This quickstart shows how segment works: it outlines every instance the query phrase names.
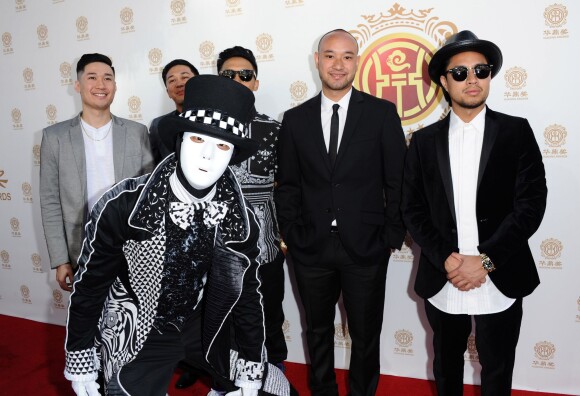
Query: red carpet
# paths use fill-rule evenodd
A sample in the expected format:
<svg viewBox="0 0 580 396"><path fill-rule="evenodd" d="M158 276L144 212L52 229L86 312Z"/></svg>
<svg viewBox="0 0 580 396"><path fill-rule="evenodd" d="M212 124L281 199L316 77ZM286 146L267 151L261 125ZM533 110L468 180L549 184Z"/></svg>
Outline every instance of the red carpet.
<svg viewBox="0 0 580 396"><path fill-rule="evenodd" d="M64 327L46 324L23 319L0 315L0 326L2 336L0 338L0 396L74 396L70 383L63 377L64 355L63 345L65 334ZM380 379L377 396L435 396L434 386L430 381L383 375ZM302 396L310 396L307 385L307 365L287 362L287 374L290 381ZM209 388L202 380L186 390L174 390L173 385L179 376L175 375L169 392L170 396L205 396ZM347 370L337 370L337 378L341 396L346 394ZM520 391L514 390L511 396L559 396L555 394ZM464 396L480 396L479 387L465 386Z"/></svg>

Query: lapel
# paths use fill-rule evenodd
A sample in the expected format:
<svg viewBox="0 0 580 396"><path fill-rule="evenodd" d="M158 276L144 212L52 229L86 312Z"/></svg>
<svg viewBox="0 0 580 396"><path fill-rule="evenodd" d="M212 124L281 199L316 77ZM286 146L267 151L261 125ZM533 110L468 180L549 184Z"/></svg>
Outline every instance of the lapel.
<svg viewBox="0 0 580 396"><path fill-rule="evenodd" d="M435 133L435 143L437 156L437 160L441 174L441 178L443 183L445 192L449 206L454 222L457 223L454 203L453 186L450 166L449 147L449 131L450 115L449 113L443 121L438 125L438 129Z"/></svg>
<svg viewBox="0 0 580 396"><path fill-rule="evenodd" d="M486 109L485 124L483 142L478 173L477 188L478 192L481 181L483 175L489 160L490 154L499 131L499 126L493 111L488 108Z"/></svg>
<svg viewBox="0 0 580 396"><path fill-rule="evenodd" d="M348 149L350 140L354 136L356 128L363 111L364 96L360 92L353 87L347 113L346 121L335 164L335 169L344 156L347 149Z"/></svg>
<svg viewBox="0 0 580 396"><path fill-rule="evenodd" d="M87 197L86 186L87 182L86 171L86 164L83 134L81 127L81 123L80 114L71 120L69 132L69 137L71 144L73 155L77 169L81 186L82 196L83 202L86 202Z"/></svg>
<svg viewBox="0 0 580 396"><path fill-rule="evenodd" d="M329 157L324 138L321 121L321 97L322 93L320 92L309 104L306 108L307 112L306 119L312 129L310 133L312 133L312 140L321 157L322 161L330 172L331 170Z"/></svg>
<svg viewBox="0 0 580 396"><path fill-rule="evenodd" d="M114 166L115 182L117 182L123 179L123 169L125 153L126 137L126 128L123 123L122 120L111 114L113 122L112 128L113 140L113 162Z"/></svg>

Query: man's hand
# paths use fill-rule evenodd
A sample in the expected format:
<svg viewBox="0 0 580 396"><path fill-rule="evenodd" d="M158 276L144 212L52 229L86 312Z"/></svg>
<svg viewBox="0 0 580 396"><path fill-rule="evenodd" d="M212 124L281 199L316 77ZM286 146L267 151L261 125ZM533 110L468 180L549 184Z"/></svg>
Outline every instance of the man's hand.
<svg viewBox="0 0 580 396"><path fill-rule="evenodd" d="M480 256L476 255L465 255L457 254L459 259L461 260L461 265L448 272L447 278L451 281L453 285L462 291L467 291L481 286L486 280L487 271L482 266Z"/></svg>
<svg viewBox="0 0 580 396"><path fill-rule="evenodd" d="M72 387L77 396L101 396L98 390L99 386L96 381L72 381Z"/></svg>
<svg viewBox="0 0 580 396"><path fill-rule="evenodd" d="M462 259L460 254L455 252L453 252L446 260L444 264L446 272L448 273L454 270L459 267L462 263Z"/></svg>
<svg viewBox="0 0 580 396"><path fill-rule="evenodd" d="M60 286L62 290L72 292L73 276L73 272L72 267L70 263L65 263L60 265L56 269L56 280Z"/></svg>

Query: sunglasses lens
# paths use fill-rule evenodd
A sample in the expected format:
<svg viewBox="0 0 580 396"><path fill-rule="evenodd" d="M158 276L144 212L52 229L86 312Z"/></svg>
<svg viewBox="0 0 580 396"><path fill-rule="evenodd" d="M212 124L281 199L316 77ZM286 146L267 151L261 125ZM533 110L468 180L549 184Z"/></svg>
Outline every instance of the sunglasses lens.
<svg viewBox="0 0 580 396"><path fill-rule="evenodd" d="M240 78L243 82L247 82L251 80L253 77L253 71L251 70L240 70L239 73Z"/></svg>
<svg viewBox="0 0 580 396"><path fill-rule="evenodd" d="M225 70L219 73L219 75L223 77L230 78L228 79L233 79L235 78L235 74L234 71L230 70Z"/></svg>
<svg viewBox="0 0 580 396"><path fill-rule="evenodd" d="M468 73L468 69L464 67L458 67L451 70L451 74L454 80L458 82L465 81L467 77Z"/></svg>
<svg viewBox="0 0 580 396"><path fill-rule="evenodd" d="M475 67L474 72L477 78L479 79L483 79L487 78L490 74L491 70L490 66L486 65L479 65Z"/></svg>

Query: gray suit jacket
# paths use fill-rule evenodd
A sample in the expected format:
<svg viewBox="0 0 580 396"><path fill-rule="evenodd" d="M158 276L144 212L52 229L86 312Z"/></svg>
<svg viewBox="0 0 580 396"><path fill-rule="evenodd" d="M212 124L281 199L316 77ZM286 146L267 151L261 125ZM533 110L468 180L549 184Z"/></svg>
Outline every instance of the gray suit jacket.
<svg viewBox="0 0 580 396"><path fill-rule="evenodd" d="M87 204L86 167L85 152L79 113L77 117L54 125L44 129L41 146L40 185L40 200L42 221L52 269L69 261L75 267L80 251L83 237L83 227L88 211ZM150 172L153 166L153 161L147 129L144 125L112 115L113 123L113 154L115 182Z"/></svg>

